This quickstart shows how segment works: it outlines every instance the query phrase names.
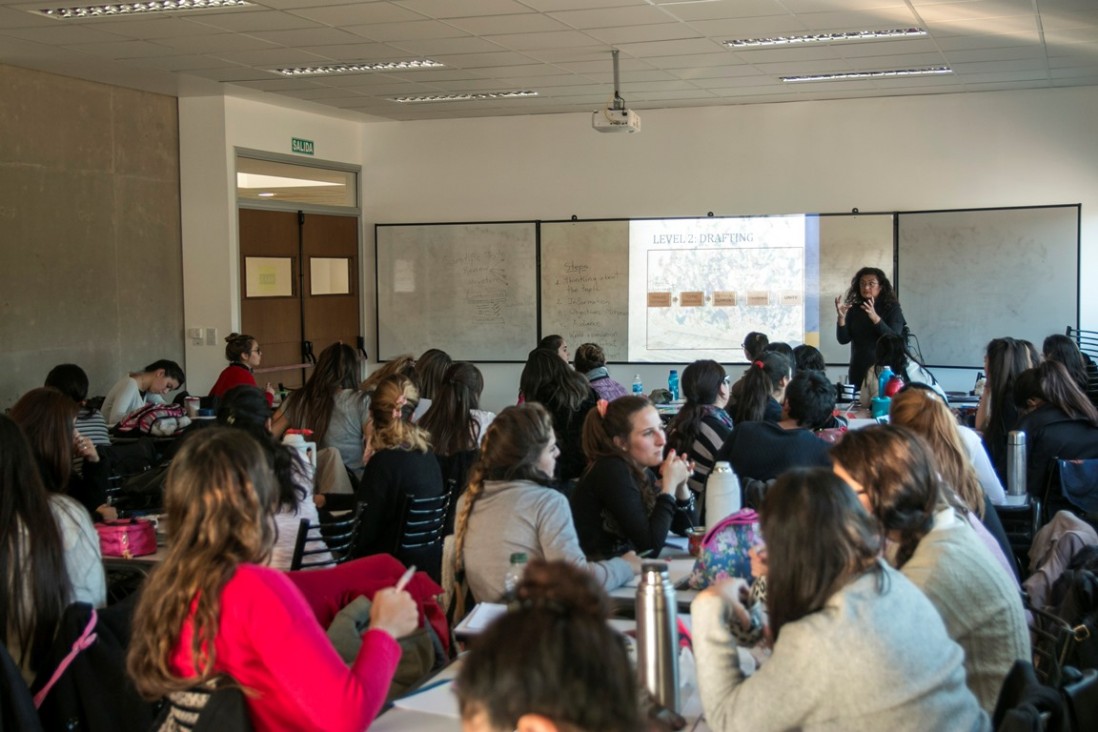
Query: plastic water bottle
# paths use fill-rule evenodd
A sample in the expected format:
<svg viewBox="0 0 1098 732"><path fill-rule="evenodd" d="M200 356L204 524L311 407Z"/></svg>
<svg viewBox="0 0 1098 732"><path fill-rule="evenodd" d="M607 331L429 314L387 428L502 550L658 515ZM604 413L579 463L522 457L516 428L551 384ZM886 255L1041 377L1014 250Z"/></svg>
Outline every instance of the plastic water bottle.
<svg viewBox="0 0 1098 732"><path fill-rule="evenodd" d="M639 373L636 374L632 383L632 394L635 396L644 396L644 389L642 379Z"/></svg>
<svg viewBox="0 0 1098 732"><path fill-rule="evenodd" d="M670 392L672 400L674 401L679 399L679 376L676 369L671 369L668 378L668 391Z"/></svg>
<svg viewBox="0 0 1098 732"><path fill-rule="evenodd" d="M887 365L883 367L878 379L878 396L885 399L886 393L886 387L889 381L894 375L891 367Z"/></svg>
<svg viewBox="0 0 1098 732"><path fill-rule="evenodd" d="M978 372L976 378L972 394L977 397L981 397L984 391L986 384L986 378L984 372Z"/></svg>
<svg viewBox="0 0 1098 732"><path fill-rule="evenodd" d="M726 517L742 509L742 497L741 486L737 476L727 461L717 461L711 471L706 482L704 514L703 519L707 526L713 526Z"/></svg>
<svg viewBox="0 0 1098 732"><path fill-rule="evenodd" d="M510 554L510 565L504 579L504 594L505 598L509 598L513 597L519 583L523 577L528 559L527 554L520 552Z"/></svg>
<svg viewBox="0 0 1098 732"><path fill-rule="evenodd" d="M636 606L638 659L637 664L640 683L660 705L677 713L681 711L679 687L679 646L676 597L674 587L669 577L668 566L665 562L647 561L642 564L641 576L636 595Z"/></svg>

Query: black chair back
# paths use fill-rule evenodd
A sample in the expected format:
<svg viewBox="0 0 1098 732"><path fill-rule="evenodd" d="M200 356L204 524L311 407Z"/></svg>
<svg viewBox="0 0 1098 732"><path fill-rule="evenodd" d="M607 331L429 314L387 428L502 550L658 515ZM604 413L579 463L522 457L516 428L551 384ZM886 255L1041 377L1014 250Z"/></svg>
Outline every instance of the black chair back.
<svg viewBox="0 0 1098 732"><path fill-rule="evenodd" d="M301 519L300 525L291 561L291 570L309 569L339 564L353 557L352 550L357 540L364 504L357 503L355 510L339 518L314 524L307 519Z"/></svg>
<svg viewBox="0 0 1098 732"><path fill-rule="evenodd" d="M447 515L450 504L450 493L445 491L442 495L431 497L422 497L404 496L402 508L402 526L396 545L391 553L406 565L415 564L419 569L428 573L434 581L441 582L441 564L443 543Z"/></svg>

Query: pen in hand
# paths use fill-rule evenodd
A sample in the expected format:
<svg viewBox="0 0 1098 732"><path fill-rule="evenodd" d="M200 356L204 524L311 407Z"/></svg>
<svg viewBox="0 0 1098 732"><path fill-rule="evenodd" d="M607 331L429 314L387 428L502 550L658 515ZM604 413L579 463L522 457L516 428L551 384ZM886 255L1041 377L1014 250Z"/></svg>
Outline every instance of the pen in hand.
<svg viewBox="0 0 1098 732"><path fill-rule="evenodd" d="M403 591L414 575L416 571L416 566L411 564L395 584L394 589L398 592Z"/></svg>

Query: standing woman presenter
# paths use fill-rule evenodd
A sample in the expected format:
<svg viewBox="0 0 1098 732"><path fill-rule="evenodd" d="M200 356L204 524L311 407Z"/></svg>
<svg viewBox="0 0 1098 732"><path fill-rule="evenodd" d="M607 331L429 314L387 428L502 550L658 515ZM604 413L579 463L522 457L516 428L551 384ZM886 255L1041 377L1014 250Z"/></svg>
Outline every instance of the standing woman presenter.
<svg viewBox="0 0 1098 732"><path fill-rule="evenodd" d="M881 336L893 334L901 335L906 322L890 282L882 270L870 267L862 267L852 279L850 287L844 296L835 298L837 317L836 338L841 345L851 344L851 349L848 378L850 383L861 386L867 372L874 362L876 343Z"/></svg>

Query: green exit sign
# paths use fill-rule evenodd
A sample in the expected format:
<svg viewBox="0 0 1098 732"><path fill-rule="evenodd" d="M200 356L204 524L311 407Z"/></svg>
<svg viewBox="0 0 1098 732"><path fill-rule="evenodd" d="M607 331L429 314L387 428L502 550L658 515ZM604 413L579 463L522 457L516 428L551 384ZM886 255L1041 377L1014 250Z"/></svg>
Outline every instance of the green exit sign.
<svg viewBox="0 0 1098 732"><path fill-rule="evenodd" d="M310 155L314 155L314 141L300 138L292 138L291 151L295 153Z"/></svg>

